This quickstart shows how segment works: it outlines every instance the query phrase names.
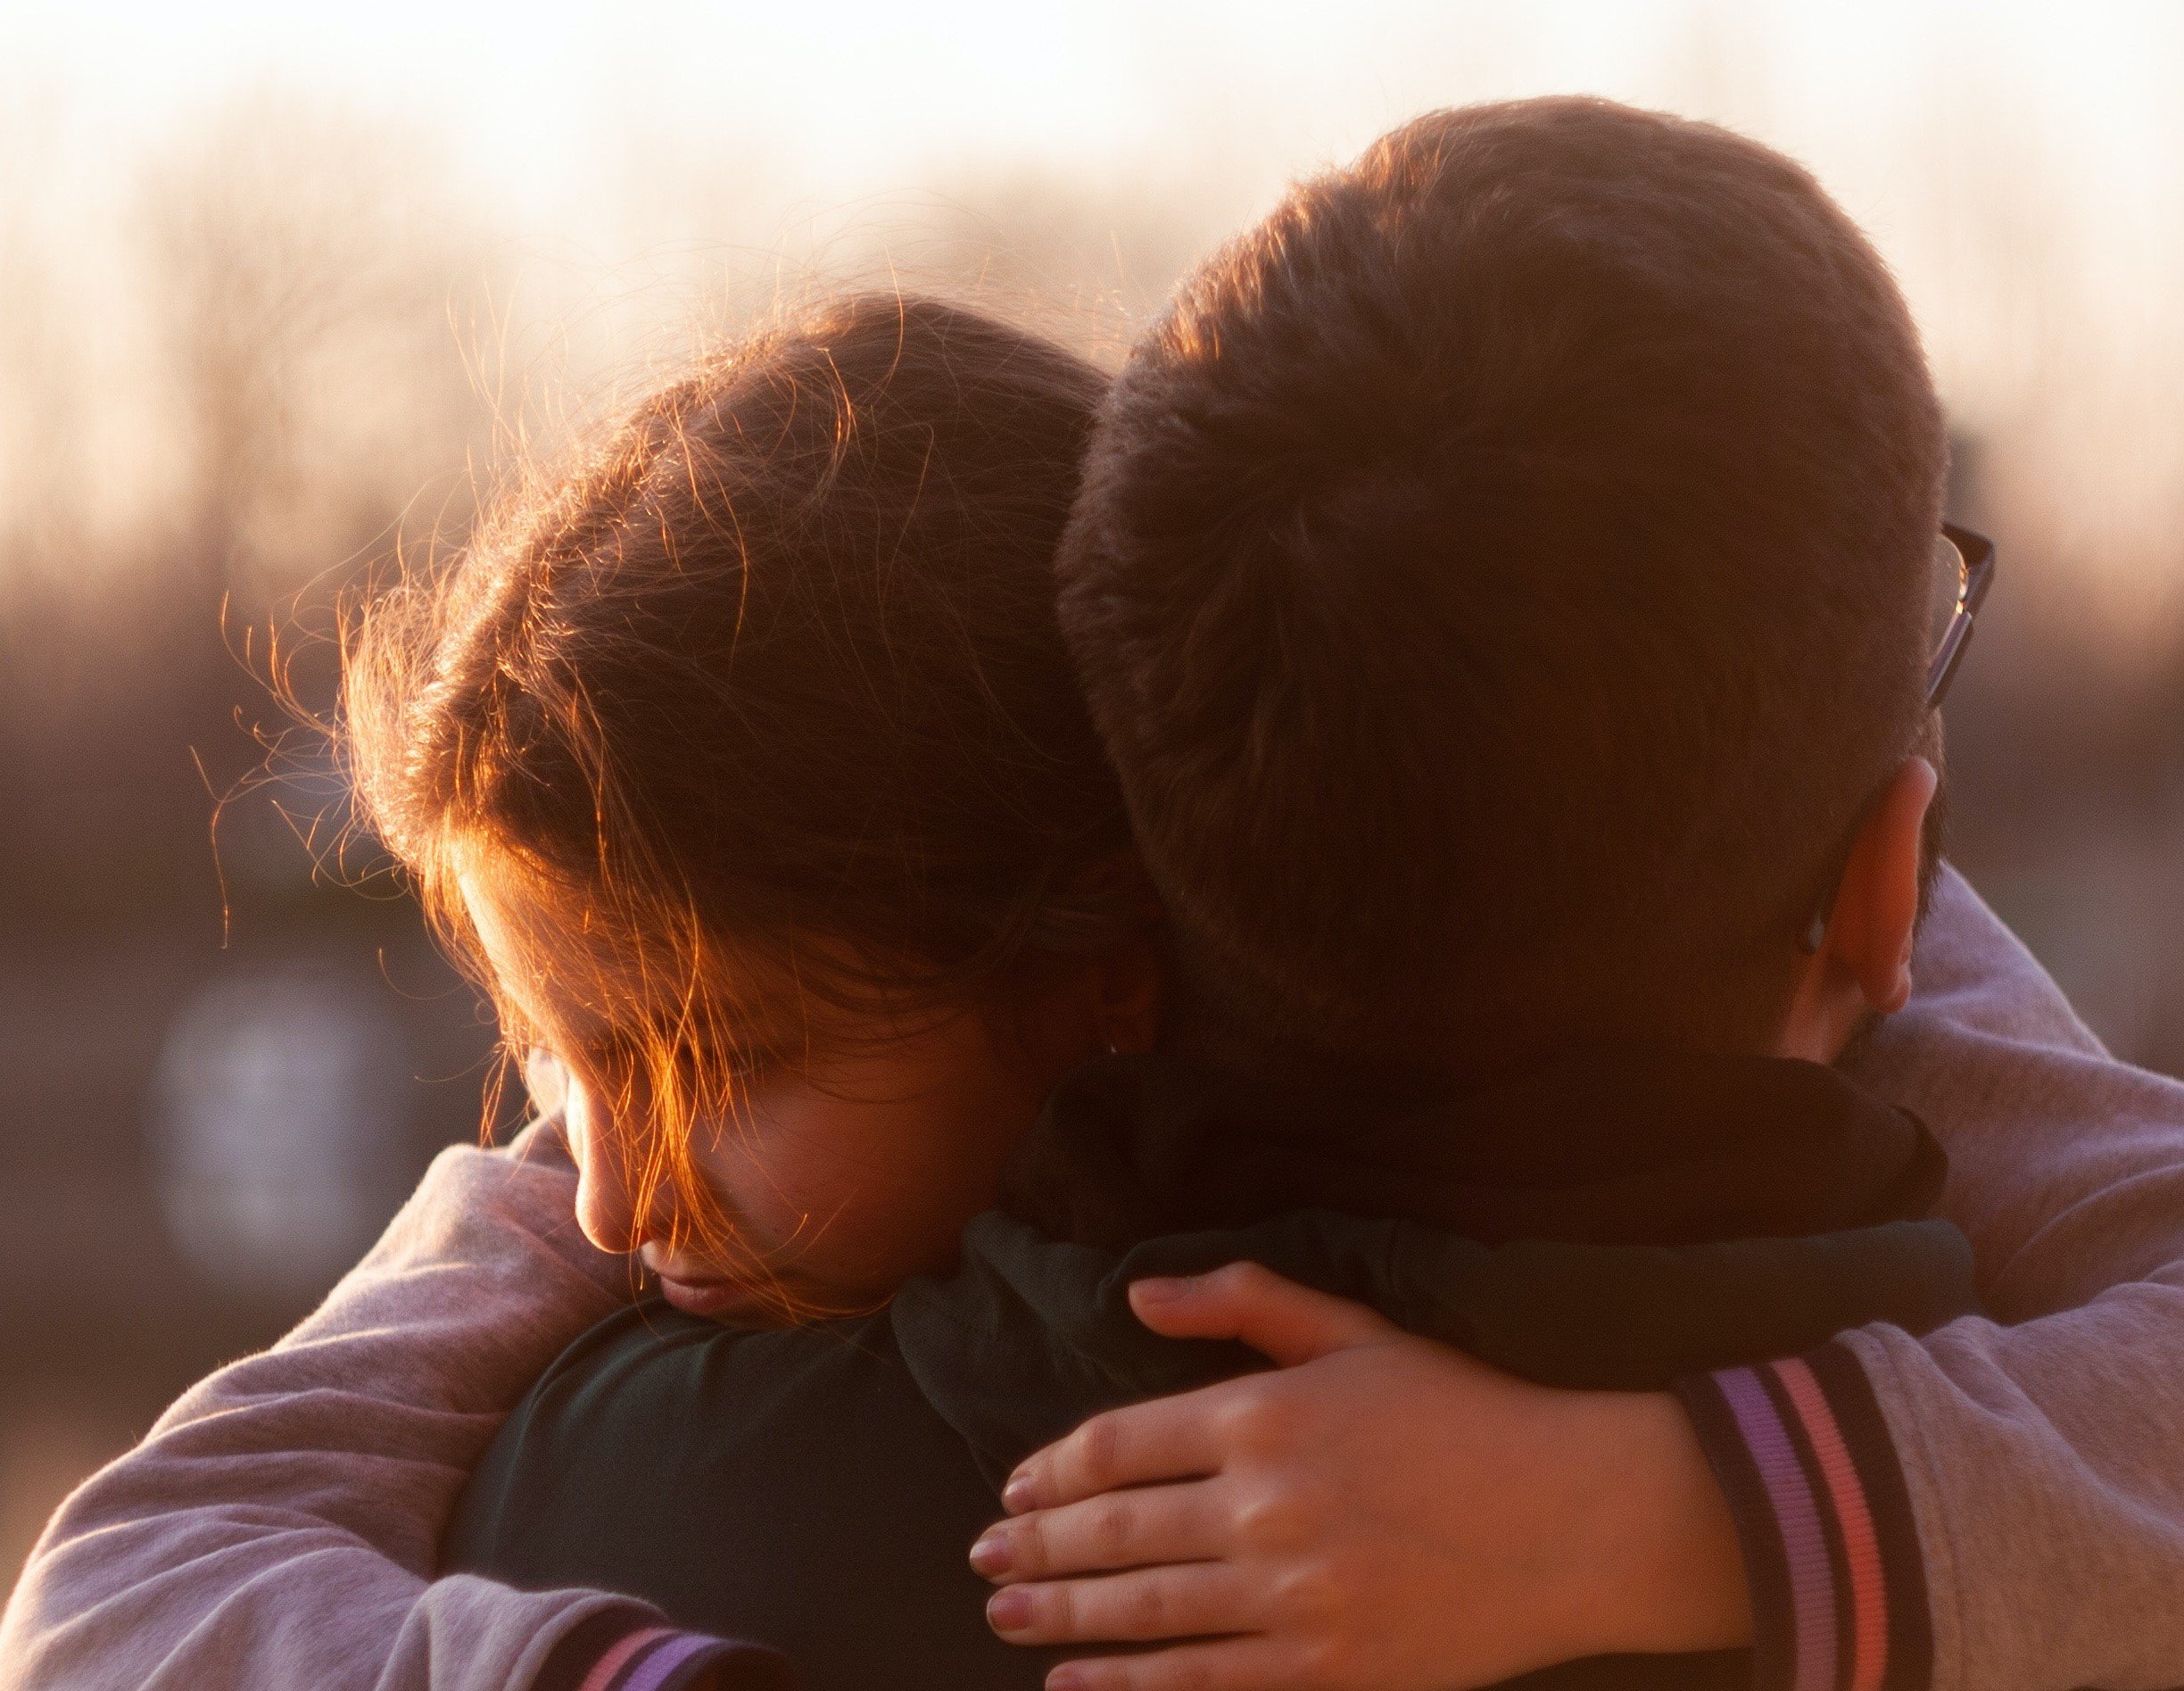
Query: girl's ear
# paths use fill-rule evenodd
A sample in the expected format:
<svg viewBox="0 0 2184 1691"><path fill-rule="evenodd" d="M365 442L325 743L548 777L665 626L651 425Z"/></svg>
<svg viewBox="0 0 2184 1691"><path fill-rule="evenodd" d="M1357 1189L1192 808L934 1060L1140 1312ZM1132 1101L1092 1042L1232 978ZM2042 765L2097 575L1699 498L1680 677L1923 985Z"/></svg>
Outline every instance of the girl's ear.
<svg viewBox="0 0 2184 1691"><path fill-rule="evenodd" d="M1940 782L1934 765L1923 756L1906 760L1867 816L1849 854L1828 926L1824 949L1831 961L1853 977L1868 1008L1886 1014L1901 1009L1912 992L1911 962L1919 908L1924 822Z"/></svg>
<svg viewBox="0 0 2184 1691"><path fill-rule="evenodd" d="M1159 950L1149 939L1134 938L1115 946L1098 965L1097 1005L1100 1035L1109 1050L1126 1053L1149 1051L1156 1041L1162 991L1162 970Z"/></svg>

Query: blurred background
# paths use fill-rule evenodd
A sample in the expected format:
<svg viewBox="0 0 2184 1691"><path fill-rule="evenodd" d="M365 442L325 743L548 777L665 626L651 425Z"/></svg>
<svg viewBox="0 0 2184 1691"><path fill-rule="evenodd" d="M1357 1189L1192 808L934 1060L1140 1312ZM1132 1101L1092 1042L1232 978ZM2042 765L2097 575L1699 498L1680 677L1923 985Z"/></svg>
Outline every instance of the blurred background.
<svg viewBox="0 0 2184 1691"><path fill-rule="evenodd" d="M352 10L200 0L187 5L0 5L0 1579L68 1485L129 1440L193 1377L292 1322L369 1241L437 1146L480 1131L492 1030L366 852L332 856L343 795L322 746L293 729L265 682L324 708L336 602L395 554L456 544L493 472L699 344L831 280L947 286L1113 357L1195 253L1264 208L1285 183L1426 107L1532 92L1591 90L1727 122L1802 157L1875 236L1912 294L1955 419L1957 515L1998 536L2006 571L1949 712L1956 857L2121 1054L2163 1069L2184 1061L2184 8L2147 4L1458 4L1453 0L1122 0L809 6L392 0Z"/></svg>

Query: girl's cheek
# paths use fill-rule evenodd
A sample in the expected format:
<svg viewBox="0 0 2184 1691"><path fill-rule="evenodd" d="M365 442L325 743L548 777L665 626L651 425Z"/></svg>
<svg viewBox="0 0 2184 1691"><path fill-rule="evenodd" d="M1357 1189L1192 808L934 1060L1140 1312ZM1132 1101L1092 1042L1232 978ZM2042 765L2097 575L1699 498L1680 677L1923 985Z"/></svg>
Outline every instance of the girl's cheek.
<svg viewBox="0 0 2184 1691"><path fill-rule="evenodd" d="M856 1288L871 1274L932 1256L928 1221L936 1206L947 1209L946 1158L934 1159L934 1149L964 1132L963 1123L891 1104L840 1096L807 1084L786 1081L752 1099L747 1118L719 1131L701 1151L699 1165L709 1184L752 1242L803 1272ZM946 1231L951 1245L957 1221L951 1214Z"/></svg>
<svg viewBox="0 0 2184 1691"><path fill-rule="evenodd" d="M736 1122L715 1125L694 1148L701 1173L749 1243L788 1270L853 1294L886 1294L908 1275L942 1269L955 1258L963 1223L992 1204L1002 1162L1043 1098L1001 1063L975 1024L959 1023L881 1056L839 1062L807 1075L777 1072L752 1089Z"/></svg>
<svg viewBox="0 0 2184 1691"><path fill-rule="evenodd" d="M696 1171L748 1242L764 1250L787 1244L797 1233L800 1212L808 1206L813 1180L803 1165L810 1159L802 1148L803 1133L790 1130L801 1112L782 1094L793 1089L773 1086L747 1096L733 1121L700 1123L692 1149Z"/></svg>

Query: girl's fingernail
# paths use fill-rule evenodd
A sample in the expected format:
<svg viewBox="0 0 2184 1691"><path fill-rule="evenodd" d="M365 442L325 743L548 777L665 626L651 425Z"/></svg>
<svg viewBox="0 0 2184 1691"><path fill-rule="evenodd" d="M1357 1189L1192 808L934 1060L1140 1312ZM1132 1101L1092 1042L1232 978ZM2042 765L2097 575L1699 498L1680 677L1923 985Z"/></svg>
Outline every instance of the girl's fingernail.
<svg viewBox="0 0 2184 1691"><path fill-rule="evenodd" d="M1155 1303L1173 1301L1183 1295L1185 1284L1183 1280L1173 1277L1156 1277L1135 1281L1131 1286L1132 1292L1142 1299Z"/></svg>
<svg viewBox="0 0 2184 1691"><path fill-rule="evenodd" d="M1020 1513L1032 1506L1032 1483L1029 1476L1018 1472L1006 1482L1001 1493L1001 1500L1005 1507L1013 1513Z"/></svg>
<svg viewBox="0 0 2184 1691"><path fill-rule="evenodd" d="M989 1624L997 1632L1006 1634L1024 1629L1030 1621L1030 1601L1029 1594L1022 1587L1009 1587L997 1594L987 1604L987 1613Z"/></svg>
<svg viewBox="0 0 2184 1691"><path fill-rule="evenodd" d="M1050 1671L1045 1682L1045 1691L1076 1691L1088 1682L1073 1663L1063 1663Z"/></svg>
<svg viewBox="0 0 2184 1691"><path fill-rule="evenodd" d="M970 1561L974 1571L990 1579L1008 1571L1012 1562L1010 1535L998 1529L989 1530L976 1541L970 1551Z"/></svg>

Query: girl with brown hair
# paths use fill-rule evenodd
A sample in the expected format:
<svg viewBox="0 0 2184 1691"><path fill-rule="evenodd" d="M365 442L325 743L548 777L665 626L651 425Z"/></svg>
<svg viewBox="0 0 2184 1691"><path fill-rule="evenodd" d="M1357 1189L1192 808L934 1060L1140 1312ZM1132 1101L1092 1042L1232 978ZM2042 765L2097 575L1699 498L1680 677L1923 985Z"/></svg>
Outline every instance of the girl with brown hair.
<svg viewBox="0 0 2184 1691"><path fill-rule="evenodd" d="M509 1049L548 1052L582 1177L577 1214L600 1249L638 1253L682 1309L774 1320L870 1307L911 1274L946 1266L963 1223L991 1203L998 1164L1060 1074L1091 1052L1149 1040L1152 902L1130 868L1129 825L1058 639L1050 564L1102 379L1057 346L931 300L865 295L755 336L644 400L565 475L494 512L453 568L371 605L351 645L344 696L347 745L363 812L410 874L442 933L492 997Z"/></svg>

